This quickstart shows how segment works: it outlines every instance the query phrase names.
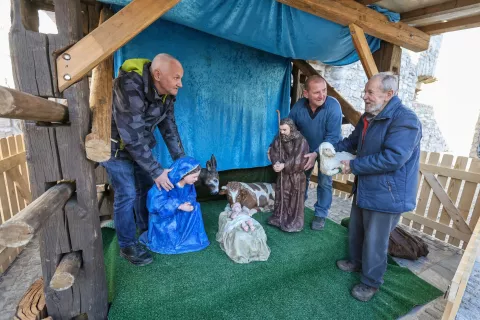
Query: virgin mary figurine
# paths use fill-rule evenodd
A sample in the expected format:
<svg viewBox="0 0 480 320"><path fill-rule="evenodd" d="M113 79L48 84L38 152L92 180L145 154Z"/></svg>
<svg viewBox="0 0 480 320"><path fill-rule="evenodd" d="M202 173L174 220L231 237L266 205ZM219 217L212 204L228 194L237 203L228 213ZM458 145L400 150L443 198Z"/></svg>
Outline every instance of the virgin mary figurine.
<svg viewBox="0 0 480 320"><path fill-rule="evenodd" d="M208 246L209 242L204 227L200 206L196 199L196 193L194 184L197 180L201 170L200 163L192 157L184 157L175 161L172 165L168 176L174 187L171 191L161 190L155 185L150 189L147 198L147 206L149 213L149 223L148 230L140 236L140 240L151 251L163 254L178 254L202 250Z"/></svg>

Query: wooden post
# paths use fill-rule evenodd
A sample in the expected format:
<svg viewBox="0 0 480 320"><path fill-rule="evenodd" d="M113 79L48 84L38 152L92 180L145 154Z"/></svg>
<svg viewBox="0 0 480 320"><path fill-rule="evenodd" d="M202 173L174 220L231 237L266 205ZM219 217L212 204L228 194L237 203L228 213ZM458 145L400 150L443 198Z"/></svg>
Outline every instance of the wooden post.
<svg viewBox="0 0 480 320"><path fill-rule="evenodd" d="M378 70L374 60L364 33L363 29L359 27L355 24L350 24L349 27L353 42L363 67L369 80L373 75L378 74Z"/></svg>
<svg viewBox="0 0 480 320"><path fill-rule="evenodd" d="M47 122L68 122L68 108L65 106L58 103L22 92L4 87L0 86L0 117L5 118L29 120Z"/></svg>
<svg viewBox="0 0 480 320"><path fill-rule="evenodd" d="M327 89L328 95L332 96L338 100L341 106L343 115L351 124L355 126L358 122L362 114L359 112L347 101L331 86L327 83ZM304 74L308 76L315 75L319 75L317 71L309 64L304 60L293 60L294 65L296 65L302 72Z"/></svg>
<svg viewBox="0 0 480 320"><path fill-rule="evenodd" d="M71 288L75 281L77 275L79 271L82 264L82 256L80 252L71 252L63 256L50 282L50 288L56 291L62 291Z"/></svg>
<svg viewBox="0 0 480 320"><path fill-rule="evenodd" d="M7 247L19 247L27 244L44 223L50 216L54 212L63 207L74 191L74 186L70 183L61 183L49 189L41 196L5 223L0 226L0 245Z"/></svg>
<svg viewBox="0 0 480 320"><path fill-rule="evenodd" d="M380 49L373 53L374 60L379 72L391 72L396 75L400 74L402 50L399 46L383 41L381 43Z"/></svg>
<svg viewBox="0 0 480 320"><path fill-rule="evenodd" d="M107 161L111 156L111 124L112 110L113 70L113 57L110 56L93 69L90 97L90 106L93 112L92 128L92 132L88 134L85 141L86 153L88 159L98 162ZM100 17L100 24L107 20L113 13L105 7L101 12Z"/></svg>
<svg viewBox="0 0 480 320"><path fill-rule="evenodd" d="M76 189L75 195L62 207L53 210L41 229L39 239L43 278L46 284L50 283L62 256L67 253L78 251L82 253L82 266L70 290L65 290L60 293L54 290L48 285L44 286L48 315L55 319L70 319L82 314L87 314L89 319L106 319L108 308L108 293L105 274L96 187L94 163L86 158L85 139L89 131L91 112L88 99L89 95L88 79L83 78L63 92L63 98L67 99L69 126L61 126L39 127L32 121L26 121L24 127L28 163L33 199L39 198L51 186L62 180L75 181ZM25 57L30 58L30 52L37 50L30 60L14 59L13 68L18 90L41 96L53 96L52 87L56 90L56 81L52 83L52 74L55 70L55 59L52 54L78 42L83 35L81 5L80 0L54 0L54 4L58 34L48 35L48 40L30 47L25 44L26 38L24 29L20 28L15 16L21 0L12 0L15 25L10 34L11 47L26 49ZM27 34L33 39L39 39L47 36L32 32ZM79 53L79 59L89 56L90 47Z"/></svg>

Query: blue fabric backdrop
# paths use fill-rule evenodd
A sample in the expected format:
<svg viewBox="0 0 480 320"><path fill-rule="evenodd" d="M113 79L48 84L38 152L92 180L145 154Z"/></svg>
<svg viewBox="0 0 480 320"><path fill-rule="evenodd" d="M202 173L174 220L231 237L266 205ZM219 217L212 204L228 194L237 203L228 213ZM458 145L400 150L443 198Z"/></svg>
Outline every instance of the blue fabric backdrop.
<svg viewBox="0 0 480 320"><path fill-rule="evenodd" d="M344 65L352 63L359 59L352 42L348 28L272 0L183 0L160 18L180 24L226 39L278 55L289 58L319 60L326 64L337 65ZM399 21L399 15L377 6L372 6L372 8L384 14L392 21ZM372 52L377 50L380 45L380 40L370 36L366 36ZM107 3L123 5L129 4L130 0L101 0Z"/></svg>
<svg viewBox="0 0 480 320"><path fill-rule="evenodd" d="M277 131L277 120L276 109L280 109L283 116L287 116L289 111L291 68L290 60L179 25L168 21L158 20L115 53L115 71L119 69L124 60L131 58L145 58L152 59L158 53L163 52L171 54L181 61L184 68L183 88L179 92L175 106L175 114L181 138L187 154L196 158L204 165L213 152L216 156L219 170L264 166L269 164L266 154L267 149ZM156 136L158 143L153 152L163 166L169 165L172 161L161 136L157 129Z"/></svg>

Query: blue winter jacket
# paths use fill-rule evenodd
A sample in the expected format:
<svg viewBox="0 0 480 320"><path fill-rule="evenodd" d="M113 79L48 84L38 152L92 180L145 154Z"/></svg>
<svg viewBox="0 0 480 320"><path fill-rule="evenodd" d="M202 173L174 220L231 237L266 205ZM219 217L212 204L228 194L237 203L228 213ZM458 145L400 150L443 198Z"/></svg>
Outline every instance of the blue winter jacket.
<svg viewBox="0 0 480 320"><path fill-rule="evenodd" d="M362 133L364 126L363 115L350 136L344 139L335 146L335 151L345 151L356 154L357 158L350 162L351 171L356 177L356 200L358 207L371 210L398 214L413 210L416 204L416 196L419 167L420 145L422 134L422 129L420 121L414 112L404 106L398 97L394 96L383 110L372 120L367 128L363 144L362 143Z"/></svg>

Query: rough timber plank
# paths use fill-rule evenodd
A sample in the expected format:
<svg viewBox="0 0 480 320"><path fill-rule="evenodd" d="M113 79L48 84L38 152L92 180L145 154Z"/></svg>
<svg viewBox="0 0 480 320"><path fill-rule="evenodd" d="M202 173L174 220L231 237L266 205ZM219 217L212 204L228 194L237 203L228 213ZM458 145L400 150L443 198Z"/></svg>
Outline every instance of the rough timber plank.
<svg viewBox="0 0 480 320"><path fill-rule="evenodd" d="M454 20L468 15L472 15L480 13L480 0L454 0L410 11L401 14L401 21L413 26L423 26L432 24L447 20Z"/></svg>
<svg viewBox="0 0 480 320"><path fill-rule="evenodd" d="M422 217L426 215L426 211L428 202L432 191L430 186L424 179L423 175L421 175L422 180L423 179L421 188L419 192L419 196L417 201L417 205L414 213ZM437 165L440 155L441 154L435 153L430 153L428 163L433 165ZM430 235L433 233L433 229L425 226L423 232ZM415 222L411 226L417 230L421 230L421 225ZM426 154L422 152L421 156L423 156L425 161ZM436 219L429 219L432 220ZM421 174L421 172L418 173ZM419 182L420 184L420 179Z"/></svg>
<svg viewBox="0 0 480 320"><path fill-rule="evenodd" d="M441 203L440 199L436 196L435 191L427 179L425 172L421 171L424 173L424 183L428 184L432 189L433 193L431 199L430 205L428 209L427 217L432 220L437 221L438 216ZM453 155L444 154L440 163L439 166L450 168L453 160ZM437 179L443 189L446 185L448 177L447 176L439 175ZM432 161L429 160L429 164L435 165L438 160L435 153L431 153L430 158ZM446 235L441 232L436 232L435 234L438 239L444 240ZM427 227L424 228L424 233L431 235L433 234L433 230Z"/></svg>
<svg viewBox="0 0 480 320"><path fill-rule="evenodd" d="M472 16L449 21L445 22L442 22L434 24L421 27L419 29L430 35L435 35L455 31L468 29L473 28L480 27L480 15L475 15L477 16Z"/></svg>
<svg viewBox="0 0 480 320"><path fill-rule="evenodd" d="M465 233L470 233L471 231L468 225L465 221L461 216L460 213L446 193L443 185L441 185L437 178L433 174L429 173L424 173L425 178L432 188L436 197L437 197L450 217L457 226L459 230ZM444 224L448 225L447 223Z"/></svg>
<svg viewBox="0 0 480 320"><path fill-rule="evenodd" d="M18 213L19 212L19 208L17 200L16 190L14 182L8 175L5 175L5 177L8 193L9 200L11 207L12 211L11 212L12 216ZM7 139L1 139L0 142L0 146L2 154L3 157L7 157L10 156L10 151L8 147L8 143Z"/></svg>
<svg viewBox="0 0 480 320"><path fill-rule="evenodd" d="M103 60L114 52L147 27L165 13L177 4L181 0L136 0L131 2L106 22L98 27L89 34L74 45L57 58L56 62L58 74L58 86L61 92L79 80ZM71 80L65 80L63 76L67 74L71 76ZM68 54L71 58L68 60L64 59L64 54ZM89 54L85 56L85 50L88 50Z"/></svg>
<svg viewBox="0 0 480 320"><path fill-rule="evenodd" d="M373 53L374 59L379 72L391 72L397 75L401 74L400 73L401 62L402 50L399 46L383 41L381 41L380 49Z"/></svg>
<svg viewBox="0 0 480 320"><path fill-rule="evenodd" d="M41 96L53 96L52 82L49 65L47 35L25 29L22 22L21 11L21 4L22 0L13 0L11 8L12 18L12 24L9 35L10 39L10 50L14 75L15 87L19 90L31 94Z"/></svg>
<svg viewBox="0 0 480 320"><path fill-rule="evenodd" d="M26 204L28 205L32 198L30 188L30 184L27 167L26 161L25 161L20 165L21 173L21 174L24 178L28 187L28 189L29 197L30 201L25 201L27 202ZM25 152L25 145L23 137L23 135L18 135L14 138L16 138L16 143L17 149L19 153Z"/></svg>
<svg viewBox="0 0 480 320"><path fill-rule="evenodd" d="M368 79L369 79L374 75L378 73L378 70L363 30L363 29L353 23L349 25L349 27L351 36L355 47L358 54L363 67Z"/></svg>
<svg viewBox="0 0 480 320"><path fill-rule="evenodd" d="M357 2L350 0L277 0L279 2L342 25L356 24L368 34L386 41L417 52L427 50L430 37L425 33L402 22L395 23L389 22L387 17Z"/></svg>
<svg viewBox="0 0 480 320"><path fill-rule="evenodd" d="M475 204L473 210L472 214L470 218L469 225L471 229L475 229L480 217L480 196L477 196L477 199ZM474 170L479 171L480 171L478 168L480 168L480 160L475 158L474 157L471 161L470 168L477 168ZM467 243L463 243L463 248L465 249L467 245Z"/></svg>
<svg viewBox="0 0 480 320"><path fill-rule="evenodd" d="M58 158L58 149L56 143L56 136L54 128L44 127L38 127L34 122L25 122L23 130L25 134L25 140L28 170L31 186L32 198L34 199L40 196L47 188L46 183L59 181L63 179L61 169L60 162Z"/></svg>
<svg viewBox="0 0 480 320"><path fill-rule="evenodd" d="M112 107L113 73L113 57L109 56L92 70L92 76L90 98L90 105L93 115L91 133L88 134L85 140L86 153L88 159L98 162L103 162L109 160L111 156L111 129ZM100 19L100 25L114 14L107 8L101 10Z"/></svg>
<svg viewBox="0 0 480 320"><path fill-rule="evenodd" d="M89 92L87 79L84 78L63 92L63 96L67 101L71 126L56 127L55 131L62 178L66 180L74 180L76 184L76 201L74 206L77 213L82 212L82 217L75 217L81 221L74 222L70 214L71 206L65 207L65 212L59 212L57 217L49 219L50 225L45 227L41 239L42 259L42 268L44 275L45 283L49 283L55 271L61 255L73 251L82 251L83 265L78 275L79 282L74 284L71 289L59 292L46 288L46 301L49 314L54 319L71 318L83 313L87 314L89 319L106 319L108 306L107 301L107 290L103 260L102 244L100 238L100 224L98 216L94 170L94 164L85 158L84 140L89 131L90 115L90 109L88 101ZM55 0L55 7L56 19L59 33L55 38L55 47L64 48L76 42L81 38L83 33L80 0ZM76 233L81 230L82 234L80 243L74 242L81 237ZM66 242L67 246L62 246Z"/></svg>
<svg viewBox="0 0 480 320"><path fill-rule="evenodd" d="M470 208L476 188L477 184L468 182L466 182L460 195L462 180L460 179L451 178L447 194L454 204L460 196L460 200L458 209L462 217L466 222ZM468 163L468 157L457 157L456 162L454 168L460 170L465 171ZM440 223L446 224L450 224L450 217L444 207L440 217ZM448 242L453 245L457 246L460 244L460 240L450 235ZM458 229L458 227L454 223L451 228ZM468 204L464 203L468 200Z"/></svg>

